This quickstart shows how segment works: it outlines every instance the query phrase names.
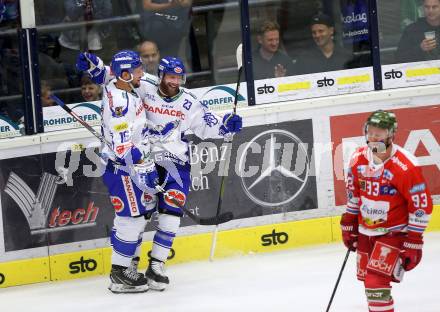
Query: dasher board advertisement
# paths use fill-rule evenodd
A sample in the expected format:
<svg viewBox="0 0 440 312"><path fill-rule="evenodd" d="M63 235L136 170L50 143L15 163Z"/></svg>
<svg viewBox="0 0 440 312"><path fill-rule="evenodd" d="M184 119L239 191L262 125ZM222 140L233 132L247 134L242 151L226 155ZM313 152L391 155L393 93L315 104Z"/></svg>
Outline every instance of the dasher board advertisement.
<svg viewBox="0 0 440 312"><path fill-rule="evenodd" d="M24 133L24 125L21 125L22 128L19 127L21 126L17 123L4 116L0 116L0 139L5 138L9 138L23 135Z"/></svg>
<svg viewBox="0 0 440 312"><path fill-rule="evenodd" d="M197 97L201 104L213 110L219 110L232 108L234 101L236 88L236 84L229 84L193 89L189 90ZM83 126L59 106L43 107L43 123L45 132L56 131L81 127ZM88 102L71 104L66 105L70 108L84 121L92 126L96 126L100 125L101 119L100 110L101 112L101 101ZM18 128L15 124L7 123L0 118L0 138L20 135ZM237 98L239 107L247 106L247 94L246 83L242 83Z"/></svg>
<svg viewBox="0 0 440 312"><path fill-rule="evenodd" d="M396 64L382 66L382 80L383 88L386 89L415 86L419 86L433 84L440 84L440 60L432 60L428 61Z"/></svg>
<svg viewBox="0 0 440 312"><path fill-rule="evenodd" d="M43 119L44 131L47 132L68 129L83 127L83 126L64 110L60 106L56 105L57 106L45 107L43 109ZM101 119L101 101L93 101L95 102L90 102L71 104L66 105L84 121L86 122L91 126L95 126L100 125Z"/></svg>
<svg viewBox="0 0 440 312"><path fill-rule="evenodd" d="M412 108L388 109L395 113L398 122L398 126L394 142L416 156L419 163L422 167L422 172L428 183L432 195L440 195L440 181L438 177L440 176L440 125L439 121L440 111L440 105L432 105ZM344 179L350 158L352 154L357 146L365 145L364 126L366 119L372 113L368 112L335 116L330 116L331 135L333 146L333 174L335 190L335 201L336 205L346 205L346 200L345 183Z"/></svg>
<svg viewBox="0 0 440 312"><path fill-rule="evenodd" d="M227 174L221 212L232 211L235 219L246 218L317 208L316 178L311 160L313 137L312 119L306 119L273 124L248 127L234 137L232 143L221 140L201 141L190 135L191 143L189 153L192 166L192 178L187 206L195 214L202 217L216 216L220 190L221 176ZM101 178L104 169L99 157L99 150L94 146L82 146L79 142L74 149L5 159L0 160L0 181L2 222L5 252L105 238L109 236L113 222L115 203L111 202L106 188ZM186 215L182 220L182 226L191 226L196 224ZM147 226L146 231L153 231L157 220L153 217L152 221Z"/></svg>
<svg viewBox="0 0 440 312"><path fill-rule="evenodd" d="M317 73L302 75L277 78L260 80L255 81L255 89L256 103L260 104L294 100L343 94L354 93L374 90L374 83L372 66L371 67L361 68L337 71Z"/></svg>
<svg viewBox="0 0 440 312"><path fill-rule="evenodd" d="M192 142L190 155L192 164L193 190L195 177L200 181L202 189L197 192L197 196L190 192L189 200L189 207L196 209L201 206L206 211L216 212L220 190L221 176L227 172L225 183L225 190L222 200L221 212L232 211L235 219L246 218L304 210L317 208L317 200L316 179L314 167L311 157L313 146L313 134L312 119L307 119L267 125L254 126L245 128L238 134L234 136L232 143L217 141L213 143L205 142L198 144L196 139Z"/></svg>

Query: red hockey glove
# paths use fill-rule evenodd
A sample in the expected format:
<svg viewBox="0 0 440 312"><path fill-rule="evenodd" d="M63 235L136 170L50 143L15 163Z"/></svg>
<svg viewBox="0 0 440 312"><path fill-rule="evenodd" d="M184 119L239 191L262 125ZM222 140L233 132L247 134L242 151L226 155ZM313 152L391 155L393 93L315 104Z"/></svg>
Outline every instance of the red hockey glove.
<svg viewBox="0 0 440 312"><path fill-rule="evenodd" d="M422 257L423 237L420 235L409 233L407 237L404 240L402 247L401 254L402 264L405 271L409 271L415 268L420 262Z"/></svg>
<svg viewBox="0 0 440 312"><path fill-rule="evenodd" d="M342 215L340 223L342 232L342 237L344 244L348 249L352 251L356 251L357 247L358 233L358 220L357 216L352 214L344 213Z"/></svg>

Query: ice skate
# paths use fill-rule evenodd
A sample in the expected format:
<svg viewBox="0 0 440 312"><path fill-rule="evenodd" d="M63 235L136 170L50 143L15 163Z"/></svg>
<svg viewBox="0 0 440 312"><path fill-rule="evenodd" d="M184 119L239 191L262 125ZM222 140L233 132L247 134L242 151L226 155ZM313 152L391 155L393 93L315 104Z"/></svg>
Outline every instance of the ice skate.
<svg viewBox="0 0 440 312"><path fill-rule="evenodd" d="M154 259L150 259L148 268L145 274L145 276L147 279L149 288L154 290L163 291L169 283L169 279L165 274L164 267L164 263L161 261Z"/></svg>
<svg viewBox="0 0 440 312"><path fill-rule="evenodd" d="M140 293L145 292L149 289L147 280L143 274L139 273L132 268L131 267L125 267L117 265L112 265L112 269L110 275L111 285L107 288L114 293Z"/></svg>

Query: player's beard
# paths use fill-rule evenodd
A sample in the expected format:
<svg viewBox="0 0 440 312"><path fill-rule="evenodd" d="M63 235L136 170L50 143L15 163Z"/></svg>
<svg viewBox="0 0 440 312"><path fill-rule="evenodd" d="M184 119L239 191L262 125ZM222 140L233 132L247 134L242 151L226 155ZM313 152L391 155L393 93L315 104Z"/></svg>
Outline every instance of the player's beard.
<svg viewBox="0 0 440 312"><path fill-rule="evenodd" d="M160 89L161 93L162 93L166 96L171 97L176 95L179 91L179 86L172 86L171 84L162 82L160 85Z"/></svg>
<svg viewBox="0 0 440 312"><path fill-rule="evenodd" d="M139 88L140 86L140 81L134 82L136 81L132 81L131 83L134 88Z"/></svg>

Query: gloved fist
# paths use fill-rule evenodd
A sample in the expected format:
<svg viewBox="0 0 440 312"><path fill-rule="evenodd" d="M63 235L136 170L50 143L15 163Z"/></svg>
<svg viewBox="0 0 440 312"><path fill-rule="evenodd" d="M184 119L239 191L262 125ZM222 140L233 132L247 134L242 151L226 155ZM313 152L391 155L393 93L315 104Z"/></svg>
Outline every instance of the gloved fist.
<svg viewBox="0 0 440 312"><path fill-rule="evenodd" d="M243 118L236 114L227 113L223 118L223 125L220 127L222 132L225 134L228 133L237 133L241 131L242 127L242 119Z"/></svg>
<svg viewBox="0 0 440 312"><path fill-rule="evenodd" d="M96 55L95 55L91 53L84 52L80 52L77 57L76 62L76 68L80 71L86 71L90 68L94 66L98 66L99 62Z"/></svg>
<svg viewBox="0 0 440 312"><path fill-rule="evenodd" d="M133 167L134 171L133 179L140 189L144 191L147 187L151 194L154 189L159 182L159 178L157 170L155 165L153 161L149 160L150 161L144 161L143 163L134 165Z"/></svg>
<svg viewBox="0 0 440 312"><path fill-rule="evenodd" d="M344 213L341 218L340 224L341 226L342 234L342 238L345 246L351 251L356 251L357 247L358 235L358 219L357 215L350 214L348 213Z"/></svg>
<svg viewBox="0 0 440 312"><path fill-rule="evenodd" d="M421 235L409 233L407 237L404 240L402 247L401 253L402 265L405 271L409 271L413 269L418 265L422 258L423 238Z"/></svg>
<svg viewBox="0 0 440 312"><path fill-rule="evenodd" d="M79 52L76 62L76 67L79 71L84 72L82 71L87 71L92 78L93 82L100 84L104 83L105 71L105 67L101 59L94 54L86 52Z"/></svg>

